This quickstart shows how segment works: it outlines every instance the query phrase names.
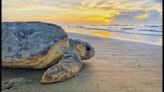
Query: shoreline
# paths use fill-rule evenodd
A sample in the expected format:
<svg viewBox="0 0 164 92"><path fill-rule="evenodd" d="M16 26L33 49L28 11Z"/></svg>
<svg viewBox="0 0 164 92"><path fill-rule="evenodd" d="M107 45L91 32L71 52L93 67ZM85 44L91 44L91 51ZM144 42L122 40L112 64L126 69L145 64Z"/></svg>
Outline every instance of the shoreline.
<svg viewBox="0 0 164 92"><path fill-rule="evenodd" d="M160 44L148 42L140 41L127 39L119 38L110 37L106 39L112 39L124 41L133 42L141 43L146 44L152 45L161 46L162 48L163 44L162 43ZM83 35L93 36L95 35L85 34ZM69 33L73 33L75 32L66 32ZM74 33L76 34L80 34L82 33ZM100 36L95 36L95 37L99 37ZM105 38L106 37L104 37L104 38ZM101 38L101 37L100 37L100 38ZM103 38L103 37L102 37L102 38Z"/></svg>
<svg viewBox="0 0 164 92"><path fill-rule="evenodd" d="M118 36L117 38L117 35L115 36L112 35L112 33L120 33L118 32L110 32L102 30L89 30L89 31L84 29L72 28L68 28L64 27L64 28L66 31L67 32L71 33L84 34L90 36L94 36L106 38L113 39L121 40L126 41L137 42L149 44L160 46L164 45L162 43L162 37L159 42L152 42L144 41L144 40L143 36L141 40L140 38L133 40L135 39L123 38L122 38ZM128 34L131 35L141 35L139 34Z"/></svg>

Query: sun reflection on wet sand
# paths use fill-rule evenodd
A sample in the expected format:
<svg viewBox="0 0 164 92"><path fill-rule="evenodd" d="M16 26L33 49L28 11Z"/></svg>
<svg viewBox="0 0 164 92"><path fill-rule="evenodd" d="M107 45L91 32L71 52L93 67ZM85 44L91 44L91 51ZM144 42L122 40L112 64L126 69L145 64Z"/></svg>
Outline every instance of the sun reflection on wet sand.
<svg viewBox="0 0 164 92"><path fill-rule="evenodd" d="M66 33L67 32L78 33L83 34L96 36L105 38L109 38L111 36L111 32L104 31L100 30L87 30L75 28L65 28Z"/></svg>

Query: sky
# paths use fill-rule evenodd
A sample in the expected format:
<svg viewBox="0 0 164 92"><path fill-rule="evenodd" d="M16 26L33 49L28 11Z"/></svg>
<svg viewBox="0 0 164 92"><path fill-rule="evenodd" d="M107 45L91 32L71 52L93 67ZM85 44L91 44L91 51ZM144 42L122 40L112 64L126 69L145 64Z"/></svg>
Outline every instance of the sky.
<svg viewBox="0 0 164 92"><path fill-rule="evenodd" d="M2 21L40 21L52 23L67 24L73 24L78 25L76 24L87 25L102 25L128 23L146 23L144 22L150 23L152 20L152 23L158 24L162 23L162 0L2 0ZM153 22L154 17L157 21Z"/></svg>

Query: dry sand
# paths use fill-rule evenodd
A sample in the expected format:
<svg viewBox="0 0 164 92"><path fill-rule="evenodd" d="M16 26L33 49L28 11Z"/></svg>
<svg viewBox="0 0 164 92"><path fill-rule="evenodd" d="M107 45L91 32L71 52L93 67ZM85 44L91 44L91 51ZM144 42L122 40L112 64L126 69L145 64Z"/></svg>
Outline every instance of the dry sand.
<svg viewBox="0 0 164 92"><path fill-rule="evenodd" d="M43 73L45 70L20 69L16 69L2 68L2 81L14 78L23 77L27 78L32 80L32 83L30 84L7 90L3 90L3 92L162 92L162 47L160 46L153 45L141 43L118 40L93 36L83 35L81 34L69 33L69 36L73 38L78 38L91 43L95 47L96 53L96 55L92 59L85 61L84 62L84 68L77 77L74 78L63 82L51 84L42 84L39 82Z"/></svg>

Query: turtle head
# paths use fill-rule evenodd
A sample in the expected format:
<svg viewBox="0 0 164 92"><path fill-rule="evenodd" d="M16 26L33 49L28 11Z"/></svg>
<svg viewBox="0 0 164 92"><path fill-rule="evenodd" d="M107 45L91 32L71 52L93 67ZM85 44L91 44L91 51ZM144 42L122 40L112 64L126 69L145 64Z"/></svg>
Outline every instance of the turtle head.
<svg viewBox="0 0 164 92"><path fill-rule="evenodd" d="M89 44L89 43L78 40L73 39L75 40L71 39L69 39L70 44L71 48L72 46L74 50L75 49L79 54L82 60L90 59L90 58L94 56L95 52L95 51L94 47Z"/></svg>

